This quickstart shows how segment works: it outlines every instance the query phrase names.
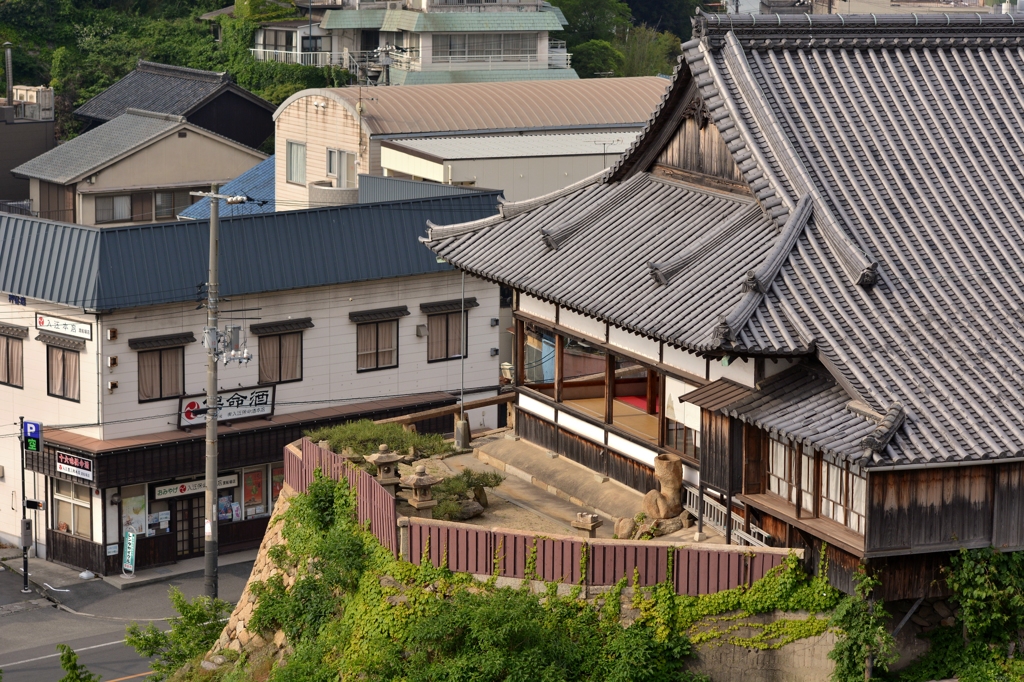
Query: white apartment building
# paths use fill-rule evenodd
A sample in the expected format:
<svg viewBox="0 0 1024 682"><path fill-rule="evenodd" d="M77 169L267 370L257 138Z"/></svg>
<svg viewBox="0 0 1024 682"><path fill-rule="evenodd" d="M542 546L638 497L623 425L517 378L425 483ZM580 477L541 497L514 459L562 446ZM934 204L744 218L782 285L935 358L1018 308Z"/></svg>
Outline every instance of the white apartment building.
<svg viewBox="0 0 1024 682"><path fill-rule="evenodd" d="M0 424L0 494L18 503L0 512L0 540L15 542L20 517L21 471L17 424L20 417L44 423L42 452L27 454L27 498L45 500L47 510L35 513L36 555L105 574L119 570L124 530L138 533L138 568L173 562L203 553L204 416L192 412L205 404L206 353L202 340L206 317L200 283L206 279L208 224L202 220L101 229L0 213L3 264L0 273ZM497 393L499 287L453 271L417 241L428 221L494 215L498 194L481 192L460 196L222 219L221 228L221 325L238 325L253 361L220 368L220 542L225 552L258 546L283 477L281 448L309 429L365 417L377 419L453 404L461 388L475 400ZM469 413L472 428L496 427L499 410L495 407Z"/></svg>

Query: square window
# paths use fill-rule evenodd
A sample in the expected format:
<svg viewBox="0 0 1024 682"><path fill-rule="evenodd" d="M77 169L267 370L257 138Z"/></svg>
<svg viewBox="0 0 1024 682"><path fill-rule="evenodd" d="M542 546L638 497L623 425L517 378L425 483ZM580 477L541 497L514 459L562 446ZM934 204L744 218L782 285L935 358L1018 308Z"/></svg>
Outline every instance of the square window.
<svg viewBox="0 0 1024 682"><path fill-rule="evenodd" d="M398 320L391 320L382 322L361 324L357 325L357 372L396 367L398 366Z"/></svg>
<svg viewBox="0 0 1024 682"><path fill-rule="evenodd" d="M284 334L260 336L258 350L259 376L258 383L262 384L279 383L302 380L302 332Z"/></svg>
<svg viewBox="0 0 1024 682"><path fill-rule="evenodd" d="M52 346L47 346L48 395L77 402L79 398L79 352Z"/></svg>
<svg viewBox="0 0 1024 682"><path fill-rule="evenodd" d="M184 394L184 347L147 351L138 353L138 388L139 402L164 399L176 397Z"/></svg>
<svg viewBox="0 0 1024 682"><path fill-rule="evenodd" d="M440 361L460 358L468 354L466 351L464 330L468 329L468 310L465 314L465 319L463 320L464 313L460 311L428 316L428 362Z"/></svg>

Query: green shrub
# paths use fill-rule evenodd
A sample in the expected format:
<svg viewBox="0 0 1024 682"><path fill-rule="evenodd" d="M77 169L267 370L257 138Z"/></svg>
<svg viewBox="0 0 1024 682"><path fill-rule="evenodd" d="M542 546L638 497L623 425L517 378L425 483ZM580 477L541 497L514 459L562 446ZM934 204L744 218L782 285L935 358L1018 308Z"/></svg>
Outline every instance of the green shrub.
<svg viewBox="0 0 1024 682"><path fill-rule="evenodd" d="M843 600L836 609L829 624L838 632L837 643L827 657L836 663L830 679L834 682L857 682L864 679L867 658L872 657L875 666L884 671L898 659L894 639L888 631L886 623L889 616L880 600L875 601L868 599L880 582L861 567L854 576L857 594Z"/></svg>
<svg viewBox="0 0 1024 682"><path fill-rule="evenodd" d="M100 682L100 676L90 673L86 667L78 663L78 656L70 647L64 644L58 644L57 649L60 654L60 665L65 674L59 682Z"/></svg>
<svg viewBox="0 0 1024 682"><path fill-rule="evenodd" d="M394 451L404 453L411 447L426 456L453 453L453 445L438 434L420 434L403 430L402 426L397 424L377 424L369 420L361 420L341 425L313 430L305 434L314 442L329 440L332 451L339 452L348 447L356 454L364 456L376 453L381 444L386 444Z"/></svg>
<svg viewBox="0 0 1024 682"><path fill-rule="evenodd" d="M491 472L476 472L466 469L458 474L446 479L432 488L432 496L438 500L438 505L433 508L433 519L456 520L462 510L461 501L466 500L473 496L475 488L480 487L495 488L505 479L502 475Z"/></svg>
<svg viewBox="0 0 1024 682"><path fill-rule="evenodd" d="M134 622L127 627L125 642L145 658L155 658L151 665L154 674L149 679L155 681L165 680L184 664L204 655L218 639L224 627L224 621L234 607L229 602L200 595L189 602L177 587L171 587L169 597L179 616L169 620L170 630L165 632L157 628L151 623L144 629Z"/></svg>

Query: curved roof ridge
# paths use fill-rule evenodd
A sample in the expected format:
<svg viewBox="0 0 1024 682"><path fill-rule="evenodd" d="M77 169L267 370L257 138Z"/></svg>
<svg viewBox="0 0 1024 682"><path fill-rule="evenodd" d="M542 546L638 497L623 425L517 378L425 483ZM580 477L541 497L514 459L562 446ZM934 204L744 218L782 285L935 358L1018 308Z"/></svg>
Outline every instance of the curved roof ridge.
<svg viewBox="0 0 1024 682"><path fill-rule="evenodd" d="M981 37L995 38L1024 36L1024 21L1018 22L1013 14L984 14L976 12L963 12L887 14L781 14L768 15L708 13L698 9L698 15L692 19L694 38L707 41L717 48L732 35L740 40L779 41L771 47L800 47L835 39L847 41L847 46L856 46L859 40L870 41L872 46L899 45L906 46L913 41L947 40L951 43L972 43Z"/></svg>
<svg viewBox="0 0 1024 682"><path fill-rule="evenodd" d="M541 228L541 238L549 249L557 249L574 235L596 221L600 220L616 210L624 203L633 198L649 181L649 177L645 174L639 174L630 178L609 191L610 196L606 197L604 201L593 206L582 215L568 221L559 223L549 227Z"/></svg>
<svg viewBox="0 0 1024 682"><path fill-rule="evenodd" d="M746 294L733 309L722 317L715 334L721 334L721 341L726 342L732 340L738 330L746 324L764 298L765 293L791 252L797 240L804 230L812 214L813 202L810 196L805 194L797 204L776 243L761 264L754 270L749 271L743 285Z"/></svg>

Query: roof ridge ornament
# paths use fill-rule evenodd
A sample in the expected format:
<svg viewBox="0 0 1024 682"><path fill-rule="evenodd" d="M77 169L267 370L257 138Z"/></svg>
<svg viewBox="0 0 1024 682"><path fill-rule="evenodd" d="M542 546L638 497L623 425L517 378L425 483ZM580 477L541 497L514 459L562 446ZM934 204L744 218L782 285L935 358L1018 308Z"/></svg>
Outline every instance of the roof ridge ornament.
<svg viewBox="0 0 1024 682"><path fill-rule="evenodd" d="M906 411L901 401L895 401L890 405L881 421L873 432L863 438L860 444L865 450L865 454L879 453L884 449L903 423L906 417Z"/></svg>

